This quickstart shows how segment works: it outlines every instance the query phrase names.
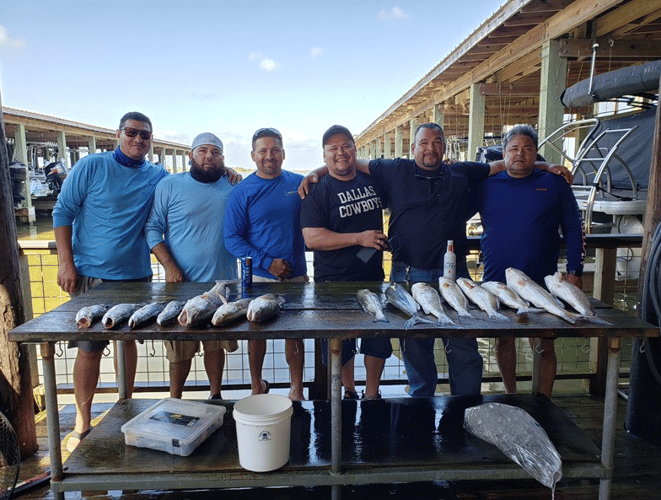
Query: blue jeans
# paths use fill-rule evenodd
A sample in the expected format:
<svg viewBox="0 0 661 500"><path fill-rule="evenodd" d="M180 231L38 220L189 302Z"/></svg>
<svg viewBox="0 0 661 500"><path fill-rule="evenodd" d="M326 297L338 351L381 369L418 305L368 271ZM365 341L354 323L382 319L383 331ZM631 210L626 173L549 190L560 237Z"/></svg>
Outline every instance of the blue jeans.
<svg viewBox="0 0 661 500"><path fill-rule="evenodd" d="M473 338L468 339L460 338L442 338L444 344L449 367L449 380L452 395L473 395L480 394L482 376L483 360L477 349L477 340ZM400 347L410 386L409 395L414 397L421 396L433 396L438 382L438 376L433 351L434 339L424 339L399 337ZM400 261L392 261L391 281L415 283L420 282L436 282L443 273L443 268L421 269L410 267ZM464 259L458 259L456 273L458 277L469 277L468 270Z"/></svg>

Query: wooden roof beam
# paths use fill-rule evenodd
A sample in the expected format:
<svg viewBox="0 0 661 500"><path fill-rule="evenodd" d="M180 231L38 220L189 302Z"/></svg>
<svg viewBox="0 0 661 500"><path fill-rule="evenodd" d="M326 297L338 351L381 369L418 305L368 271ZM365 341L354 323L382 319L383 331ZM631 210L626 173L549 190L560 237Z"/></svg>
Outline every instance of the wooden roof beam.
<svg viewBox="0 0 661 500"><path fill-rule="evenodd" d="M595 41L599 44L596 54L597 58L607 59L623 57L629 58L634 57L653 57L657 58L661 52L661 40L639 39L612 39L600 38ZM560 40L560 56L568 58L584 58L591 57L593 42L592 40L566 39L568 40Z"/></svg>
<svg viewBox="0 0 661 500"><path fill-rule="evenodd" d="M490 84L484 83L479 85L479 90L480 94L486 96L529 97L539 97L539 85L517 85L498 83L492 83Z"/></svg>
<svg viewBox="0 0 661 500"><path fill-rule="evenodd" d="M648 15L660 11L658 0L632 0L604 15L600 18L596 20L596 28L595 33L596 37L602 37L625 25L631 24L636 20L643 18Z"/></svg>

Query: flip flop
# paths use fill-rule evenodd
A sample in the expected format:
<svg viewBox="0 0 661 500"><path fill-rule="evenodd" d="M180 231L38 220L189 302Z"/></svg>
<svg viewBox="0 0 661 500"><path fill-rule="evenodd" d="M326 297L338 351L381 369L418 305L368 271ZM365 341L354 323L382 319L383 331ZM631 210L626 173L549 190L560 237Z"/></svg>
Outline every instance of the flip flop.
<svg viewBox="0 0 661 500"><path fill-rule="evenodd" d="M67 443L66 447L69 452L73 452L78 445L91 431L92 426L82 433L77 432L75 430L68 434L66 438L67 439ZM71 445L71 439L77 439L78 443L75 446Z"/></svg>
<svg viewBox="0 0 661 500"><path fill-rule="evenodd" d="M263 394L268 394L271 386L269 381L265 379L263 379L264 384L265 386L265 390Z"/></svg>

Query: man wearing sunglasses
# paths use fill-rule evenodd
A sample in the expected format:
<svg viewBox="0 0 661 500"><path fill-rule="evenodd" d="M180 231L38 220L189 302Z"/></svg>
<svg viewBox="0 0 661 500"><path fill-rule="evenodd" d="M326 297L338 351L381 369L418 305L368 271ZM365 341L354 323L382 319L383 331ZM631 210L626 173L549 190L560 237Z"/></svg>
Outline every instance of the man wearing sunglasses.
<svg viewBox="0 0 661 500"><path fill-rule="evenodd" d="M190 171L168 176L160 181L156 189L154 200L145 228L148 245L165 270L166 282L212 282L216 280L237 278L237 260L225 247L223 231L223 214L232 185L226 173L222 141L212 133L203 133L195 137L189 154ZM200 341L164 341L166 352L170 365L170 397L181 398L186 379L190 371L192 360L200 346ZM202 344L204 349L204 365L209 379L211 391L210 399L221 399L222 376L225 362L225 350L232 352L239 348L236 340L226 341L204 340Z"/></svg>
<svg viewBox="0 0 661 500"><path fill-rule="evenodd" d="M424 123L416 129L411 147L412 159L397 158L393 159L357 160L356 169L370 175L384 203L390 210L389 243L392 254L391 281L436 282L443 273L443 258L449 240L453 240L457 258L456 277L469 277L465 259L467 252L466 223L470 214L471 191L484 179L505 169L503 161L486 164L471 162L463 162L450 165L444 163L445 140L442 128L437 123ZM448 363L451 394L456 395L472 395L480 393L482 374L482 358L477 349L477 339L443 338ZM431 396L435 394L438 377L434 354L434 339L403 337L399 339L410 388L409 396ZM323 166L307 176L298 193L303 197L308 193L308 182L316 182L315 178L327 172ZM537 164L538 168L552 169L549 164ZM565 173L554 169L556 173Z"/></svg>
<svg viewBox="0 0 661 500"><path fill-rule="evenodd" d="M253 135L251 156L258 170L250 175L231 191L225 214L225 243L228 250L238 258L252 257L253 280L257 282L284 281L307 281L304 243L300 223L301 200L296 192L303 176L282 169L285 153L280 132L273 128L261 128ZM290 387L289 398L293 400L303 400L303 377L304 349L302 339L286 339L285 344L285 355L290 371ZM249 351L252 394L268 393L270 383L262 378L262 368L266 350L266 340L249 340Z"/></svg>
<svg viewBox="0 0 661 500"><path fill-rule="evenodd" d="M152 123L143 113L129 112L122 117L116 134L120 144L115 151L89 155L79 160L65 180L53 211L53 224L59 259L57 283L65 291L75 297L103 281L150 281L152 274L149 251L143 232L143 227L149 213L155 188L159 181L168 175L167 170L144 159L152 144ZM76 418L74 430L69 436L67 447L71 450L91 431L91 405L99 377L101 357L108 341L72 341L68 347L79 347L73 371ZM137 361L137 351L134 341L126 341L128 397L132 394Z"/></svg>

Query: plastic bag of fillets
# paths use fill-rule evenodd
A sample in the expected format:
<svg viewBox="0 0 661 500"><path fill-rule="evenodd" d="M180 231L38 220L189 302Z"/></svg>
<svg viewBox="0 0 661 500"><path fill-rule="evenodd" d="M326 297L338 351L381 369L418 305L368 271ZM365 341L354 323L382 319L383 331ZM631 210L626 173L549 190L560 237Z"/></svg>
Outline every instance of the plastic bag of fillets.
<svg viewBox="0 0 661 500"><path fill-rule="evenodd" d="M562 465L560 456L556 449L539 423L525 411L517 407L496 403L488 403L465 409L464 428L474 435L494 445L543 485L554 488L556 482L562 478Z"/></svg>

